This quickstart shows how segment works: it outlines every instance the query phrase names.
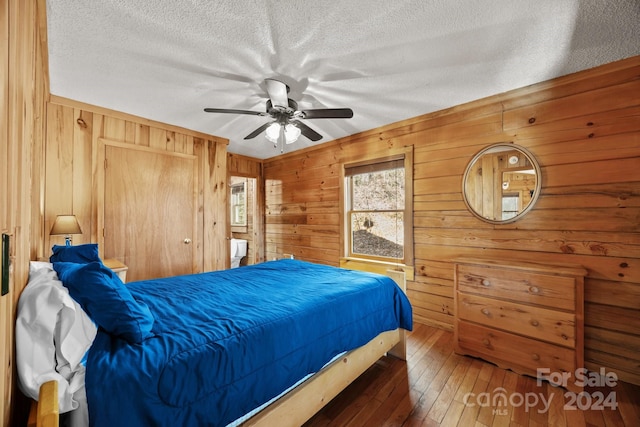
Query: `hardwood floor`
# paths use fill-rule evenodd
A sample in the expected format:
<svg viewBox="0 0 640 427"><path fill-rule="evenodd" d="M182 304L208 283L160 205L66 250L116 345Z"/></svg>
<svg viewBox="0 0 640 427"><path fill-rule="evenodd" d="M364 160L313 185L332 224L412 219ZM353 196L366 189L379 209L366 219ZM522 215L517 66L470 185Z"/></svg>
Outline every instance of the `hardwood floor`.
<svg viewBox="0 0 640 427"><path fill-rule="evenodd" d="M451 332L420 324L414 324L414 331L407 335L407 363L388 356L380 360L306 423L304 427L407 426L456 426L460 427L505 426L519 427L558 426L576 427L585 426L615 427L640 425L640 387L619 381L615 387L587 387L585 395L573 400L564 389L554 387L545 382L538 384L535 378L522 376L478 359L454 354Z"/></svg>

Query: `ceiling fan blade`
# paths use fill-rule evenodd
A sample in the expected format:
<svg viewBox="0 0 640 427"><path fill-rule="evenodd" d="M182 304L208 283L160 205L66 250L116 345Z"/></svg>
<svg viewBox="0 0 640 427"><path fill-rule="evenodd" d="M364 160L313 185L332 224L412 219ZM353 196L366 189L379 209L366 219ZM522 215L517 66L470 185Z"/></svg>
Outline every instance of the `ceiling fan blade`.
<svg viewBox="0 0 640 427"><path fill-rule="evenodd" d="M241 114L254 115L263 116L267 116L268 114L264 112L261 112L246 110L228 109L210 108L205 108L204 110L205 112L214 113L222 113Z"/></svg>
<svg viewBox="0 0 640 427"><path fill-rule="evenodd" d="M309 127L305 124L298 120L291 120L290 123L298 127L301 131L302 135L304 135L304 136L312 141L317 141L321 139L322 139L322 135L321 135L314 130Z"/></svg>
<svg viewBox="0 0 640 427"><path fill-rule="evenodd" d="M254 138L267 129L273 122L269 122L262 125L246 136L243 138L246 140Z"/></svg>
<svg viewBox="0 0 640 427"><path fill-rule="evenodd" d="M353 118L353 111L349 108L328 108L326 109L317 109L305 110L301 111L304 115L305 119L334 118Z"/></svg>
<svg viewBox="0 0 640 427"><path fill-rule="evenodd" d="M278 106L286 108L289 106L288 97L288 89L286 84L277 80L271 79L265 79L267 89L271 102L274 107Z"/></svg>

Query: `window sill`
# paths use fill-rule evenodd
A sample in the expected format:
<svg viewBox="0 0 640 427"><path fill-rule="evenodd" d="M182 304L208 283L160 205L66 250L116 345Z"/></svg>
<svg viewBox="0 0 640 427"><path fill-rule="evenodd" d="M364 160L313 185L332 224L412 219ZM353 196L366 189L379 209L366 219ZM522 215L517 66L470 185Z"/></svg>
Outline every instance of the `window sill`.
<svg viewBox="0 0 640 427"><path fill-rule="evenodd" d="M385 274L387 270L397 270L405 272L407 280L415 280L415 271L413 266L409 266L402 264L360 258L346 257L341 257L339 261L339 267L344 268L363 270L381 274Z"/></svg>

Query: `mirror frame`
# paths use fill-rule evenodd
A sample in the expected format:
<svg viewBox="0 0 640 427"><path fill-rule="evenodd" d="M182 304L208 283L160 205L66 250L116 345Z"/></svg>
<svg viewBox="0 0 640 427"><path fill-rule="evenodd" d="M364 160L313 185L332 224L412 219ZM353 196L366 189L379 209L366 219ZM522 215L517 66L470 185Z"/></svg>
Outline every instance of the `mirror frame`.
<svg viewBox="0 0 640 427"><path fill-rule="evenodd" d="M538 161L527 149L512 143L506 143L493 144L479 151L470 161L466 166L462 181L462 192L463 200L469 211L478 218L486 222L494 224L506 224L514 222L520 219L533 208L540 194L542 185L541 186L542 179L541 170ZM510 151L514 150L518 151L528 159L534 170L536 177L536 182L533 194L529 202L517 215L505 220L497 220L485 217L474 209L468 199L467 191L467 180L473 166L481 157L490 152ZM504 147L504 151L499 149Z"/></svg>

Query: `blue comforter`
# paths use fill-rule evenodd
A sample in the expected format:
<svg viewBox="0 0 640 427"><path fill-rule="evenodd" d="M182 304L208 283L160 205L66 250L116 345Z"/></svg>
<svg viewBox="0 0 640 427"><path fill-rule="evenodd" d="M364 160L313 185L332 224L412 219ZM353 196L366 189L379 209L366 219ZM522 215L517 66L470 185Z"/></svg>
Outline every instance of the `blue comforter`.
<svg viewBox="0 0 640 427"><path fill-rule="evenodd" d="M342 269L294 260L280 260L229 270L129 283L128 288L136 299L147 303L155 319L152 337L133 345L100 331L88 355L86 370L86 384L91 426L224 426L279 394L306 375L317 371L337 354L364 345L381 332L397 328L412 329L412 311L408 299L395 283L385 276Z"/></svg>

